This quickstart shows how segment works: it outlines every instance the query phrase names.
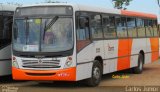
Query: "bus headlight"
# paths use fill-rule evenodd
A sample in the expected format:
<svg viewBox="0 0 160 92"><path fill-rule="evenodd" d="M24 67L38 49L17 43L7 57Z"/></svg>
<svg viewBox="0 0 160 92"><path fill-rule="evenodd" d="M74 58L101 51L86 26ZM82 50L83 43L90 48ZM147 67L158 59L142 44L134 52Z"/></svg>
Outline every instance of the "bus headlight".
<svg viewBox="0 0 160 92"><path fill-rule="evenodd" d="M65 68L71 67L73 62L72 61L72 57L68 57L67 62L66 60Z"/></svg>
<svg viewBox="0 0 160 92"><path fill-rule="evenodd" d="M17 61L15 57L12 57L12 67L20 68L19 67Z"/></svg>

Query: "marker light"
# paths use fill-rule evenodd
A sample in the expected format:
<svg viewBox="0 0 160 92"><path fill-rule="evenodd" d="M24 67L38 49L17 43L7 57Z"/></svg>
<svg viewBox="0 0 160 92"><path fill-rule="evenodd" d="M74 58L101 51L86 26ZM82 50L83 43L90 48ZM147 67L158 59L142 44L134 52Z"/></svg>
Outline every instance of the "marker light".
<svg viewBox="0 0 160 92"><path fill-rule="evenodd" d="M13 56L12 59L12 67L14 67L19 68L16 58L16 57Z"/></svg>
<svg viewBox="0 0 160 92"><path fill-rule="evenodd" d="M66 68L71 67L72 63L72 57L68 57L66 63Z"/></svg>

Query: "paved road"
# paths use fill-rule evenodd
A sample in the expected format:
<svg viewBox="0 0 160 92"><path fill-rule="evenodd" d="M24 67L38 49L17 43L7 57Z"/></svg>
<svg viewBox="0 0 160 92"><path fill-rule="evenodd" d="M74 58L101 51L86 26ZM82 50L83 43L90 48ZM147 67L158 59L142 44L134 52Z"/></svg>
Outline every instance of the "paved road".
<svg viewBox="0 0 160 92"><path fill-rule="evenodd" d="M123 71L109 74L103 76L102 81L99 86L99 87L94 88L90 88L86 87L85 86L83 83L79 82L76 83L72 82L59 82L49 83L39 84L38 82L32 81L13 81L11 78L11 76L0 77L0 85L1 87L0 92L12 92L14 91L12 90L17 90L13 92L32 92L32 91L37 92L46 92L44 91L51 92L56 91L69 92L73 91L82 92L86 91L86 90L98 92L123 92L128 90L128 92L129 92L129 87L132 86L136 87L136 86L140 87L139 86L143 87L144 86L148 87L149 86L153 87L156 90L151 92L159 92L160 92L160 60L156 62L153 62L155 63L145 65L144 70L142 74L132 74L130 70ZM126 78L115 78L116 76L124 77ZM130 89L133 91L135 90L134 89ZM5 91L5 90L9 90L10 91ZM145 92L143 91L142 91L140 92ZM152 91L148 91L150 92ZM136 92L136 89L135 91Z"/></svg>

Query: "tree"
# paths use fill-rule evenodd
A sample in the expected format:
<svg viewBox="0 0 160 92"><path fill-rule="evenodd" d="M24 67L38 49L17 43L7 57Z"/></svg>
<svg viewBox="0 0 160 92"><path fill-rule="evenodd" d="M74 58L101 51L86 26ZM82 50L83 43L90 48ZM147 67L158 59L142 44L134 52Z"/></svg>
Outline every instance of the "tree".
<svg viewBox="0 0 160 92"><path fill-rule="evenodd" d="M62 3L60 1L52 0L45 0L45 3Z"/></svg>
<svg viewBox="0 0 160 92"><path fill-rule="evenodd" d="M128 9L126 7L131 4L129 3L133 0L112 0L113 4L114 2L114 7L118 9L125 9L123 10Z"/></svg>
<svg viewBox="0 0 160 92"><path fill-rule="evenodd" d="M55 3L55 0L45 0L46 3Z"/></svg>
<svg viewBox="0 0 160 92"><path fill-rule="evenodd" d="M160 0L157 0L157 2L160 8Z"/></svg>

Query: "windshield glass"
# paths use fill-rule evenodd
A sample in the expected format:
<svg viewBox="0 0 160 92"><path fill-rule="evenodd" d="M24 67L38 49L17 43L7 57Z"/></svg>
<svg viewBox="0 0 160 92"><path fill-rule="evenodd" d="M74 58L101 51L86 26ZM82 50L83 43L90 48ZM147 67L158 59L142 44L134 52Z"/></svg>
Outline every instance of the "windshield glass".
<svg viewBox="0 0 160 92"><path fill-rule="evenodd" d="M15 19L14 28L14 35L13 46L14 50L18 51L29 52L59 52L69 50L71 50L73 46L73 27L72 18L54 17L52 18L48 18L30 19Z"/></svg>
<svg viewBox="0 0 160 92"><path fill-rule="evenodd" d="M37 24L34 23L35 19L28 19L24 20L20 19L21 20L16 20L14 26L14 48L18 51L34 51L38 52L39 49L38 44L39 46L40 33L39 35L40 31L40 26L41 25Z"/></svg>
<svg viewBox="0 0 160 92"><path fill-rule="evenodd" d="M42 52L50 52L54 51L55 52L69 50L72 48L73 44L72 33L73 35L72 31L73 33L72 28L73 28L72 25L72 20L69 18L59 18L55 23L45 30L44 31L42 43ZM52 19L43 19L42 21L43 29L47 28L46 27L46 25L49 25L52 21Z"/></svg>

